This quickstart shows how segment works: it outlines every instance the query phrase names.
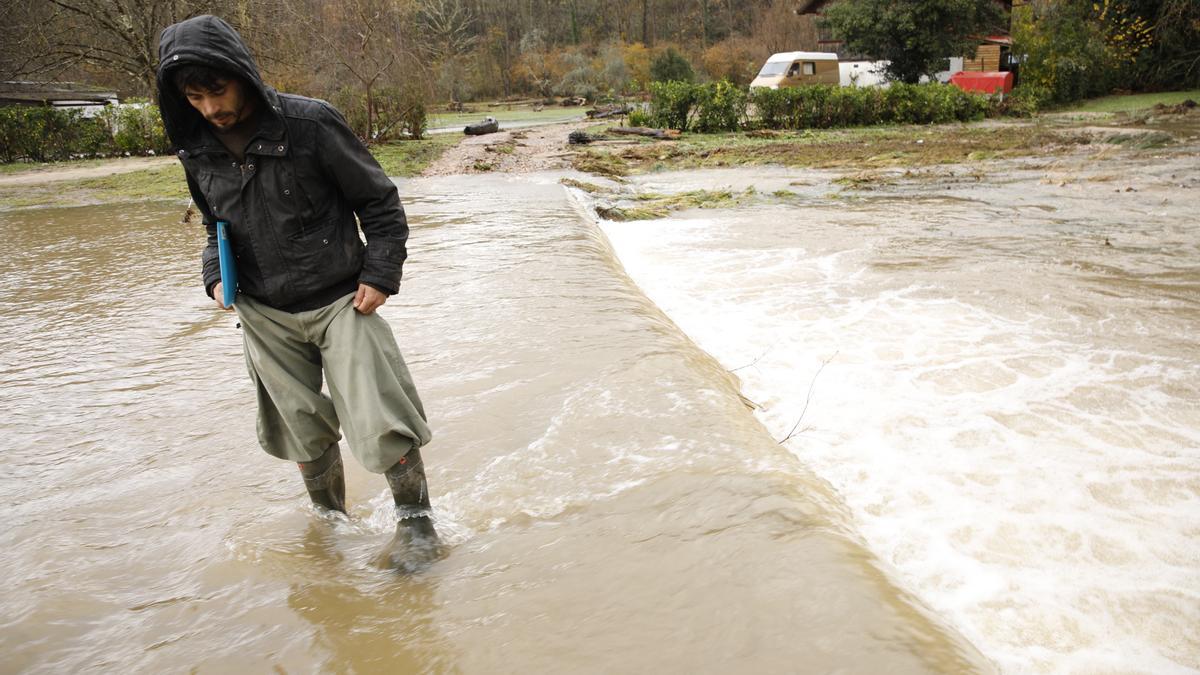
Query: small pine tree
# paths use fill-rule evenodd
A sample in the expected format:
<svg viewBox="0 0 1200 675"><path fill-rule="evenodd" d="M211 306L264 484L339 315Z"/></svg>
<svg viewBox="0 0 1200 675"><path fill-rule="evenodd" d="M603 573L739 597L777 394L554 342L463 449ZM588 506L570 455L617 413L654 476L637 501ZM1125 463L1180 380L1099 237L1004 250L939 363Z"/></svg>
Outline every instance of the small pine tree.
<svg viewBox="0 0 1200 675"><path fill-rule="evenodd" d="M671 46L652 61L650 69L651 80L655 82L669 82L673 81L692 82L695 76L692 67L686 58Z"/></svg>

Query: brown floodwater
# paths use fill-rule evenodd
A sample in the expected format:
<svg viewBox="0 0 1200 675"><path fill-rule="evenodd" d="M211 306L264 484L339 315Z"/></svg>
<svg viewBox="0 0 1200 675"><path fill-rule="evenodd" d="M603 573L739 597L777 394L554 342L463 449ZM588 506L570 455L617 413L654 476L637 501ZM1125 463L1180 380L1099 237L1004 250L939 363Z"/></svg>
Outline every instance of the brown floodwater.
<svg viewBox="0 0 1200 675"><path fill-rule="evenodd" d="M0 456L0 485L8 511L0 542L0 642L5 672L612 672L620 670L689 672L988 672L992 663L895 582L862 542L841 496L775 440L746 404L729 372L694 344L625 275L598 229L552 177L415 180L402 186L413 229L404 287L384 308L424 398L436 436L425 452L434 506L450 555L420 575L400 577L374 570L369 561L391 532L392 508L383 480L348 461L349 518L320 517L309 508L296 467L266 456L255 444L254 404L234 315L215 310L198 285L201 228L179 224L181 204L148 204L0 212L0 430L7 442Z"/></svg>
<svg viewBox="0 0 1200 675"><path fill-rule="evenodd" d="M701 189L756 190L738 209L692 210L654 221L600 223L628 274L681 330L737 377L766 429L835 490L857 532L899 585L937 612L1005 673L1187 673L1200 671L1200 281L1200 116L1161 123L1183 141L1139 153L1101 142L1064 156L879 172L839 183L837 172L781 169L667 172L631 178L605 199L634 204L633 193L674 194Z"/></svg>

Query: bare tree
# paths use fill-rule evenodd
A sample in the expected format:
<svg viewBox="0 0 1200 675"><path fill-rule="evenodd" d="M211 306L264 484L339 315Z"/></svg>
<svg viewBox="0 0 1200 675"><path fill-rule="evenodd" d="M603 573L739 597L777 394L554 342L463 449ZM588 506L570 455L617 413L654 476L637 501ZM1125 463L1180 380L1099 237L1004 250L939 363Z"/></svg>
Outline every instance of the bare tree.
<svg viewBox="0 0 1200 675"><path fill-rule="evenodd" d="M368 140L374 138L376 130L375 118L378 107L375 97L375 89L401 59L404 17L403 7L394 0L344 0L335 4L317 3L319 8L299 8L290 4L290 19L320 46L319 52L322 57L331 59L352 76L362 89L366 99L366 124L365 135Z"/></svg>
<svg viewBox="0 0 1200 675"><path fill-rule="evenodd" d="M464 54L472 48L478 40L475 24L475 17L471 8L461 0L419 0L415 9L415 18L420 28L422 37L421 48L435 58L440 59Z"/></svg>
<svg viewBox="0 0 1200 675"><path fill-rule="evenodd" d="M40 3L15 1L16 8L5 15L18 17L10 26L20 31L13 41L6 40L4 67L6 77L39 76L48 79L73 68L88 67L114 75L138 94L149 94L154 90L159 33L168 25L197 14L220 12L229 4L228 0L46 0Z"/></svg>

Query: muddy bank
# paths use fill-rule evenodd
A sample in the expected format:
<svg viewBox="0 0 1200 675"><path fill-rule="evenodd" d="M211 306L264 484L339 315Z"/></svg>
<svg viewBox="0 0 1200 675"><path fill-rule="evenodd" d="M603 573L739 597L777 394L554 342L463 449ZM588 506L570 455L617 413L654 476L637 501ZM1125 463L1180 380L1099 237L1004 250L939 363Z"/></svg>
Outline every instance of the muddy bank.
<svg viewBox="0 0 1200 675"><path fill-rule="evenodd" d="M1069 122L1060 120L994 121L964 124L786 132L764 131L709 135L689 134L677 141L643 142L628 146L583 149L573 159L573 166L581 171L610 177L669 170L747 166L776 166L806 168L879 169L925 167L944 164L971 163L986 172L991 161L1032 156L1056 158L1091 149L1099 151L1115 145L1137 150L1169 150L1173 146L1190 143L1200 135L1200 112L1183 115L1164 116L1149 122L1129 120L1103 125L1092 119Z"/></svg>
<svg viewBox="0 0 1200 675"><path fill-rule="evenodd" d="M569 168L576 153L567 142L568 135L573 131L595 126L595 122L569 122L565 123L505 130L481 136L466 137L435 160L421 175L428 176L442 176L459 174L492 173L510 174L560 170Z"/></svg>

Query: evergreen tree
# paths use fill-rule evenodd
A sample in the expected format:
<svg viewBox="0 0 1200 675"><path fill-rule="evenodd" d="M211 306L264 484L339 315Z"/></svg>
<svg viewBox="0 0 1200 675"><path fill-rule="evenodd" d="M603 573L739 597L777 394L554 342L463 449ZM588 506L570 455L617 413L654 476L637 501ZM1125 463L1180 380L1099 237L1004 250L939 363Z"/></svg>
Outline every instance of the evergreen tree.
<svg viewBox="0 0 1200 675"><path fill-rule="evenodd" d="M694 78L694 72L688 60L673 47L670 47L652 61L650 69L651 80L657 82L666 82L675 81L692 82Z"/></svg>

